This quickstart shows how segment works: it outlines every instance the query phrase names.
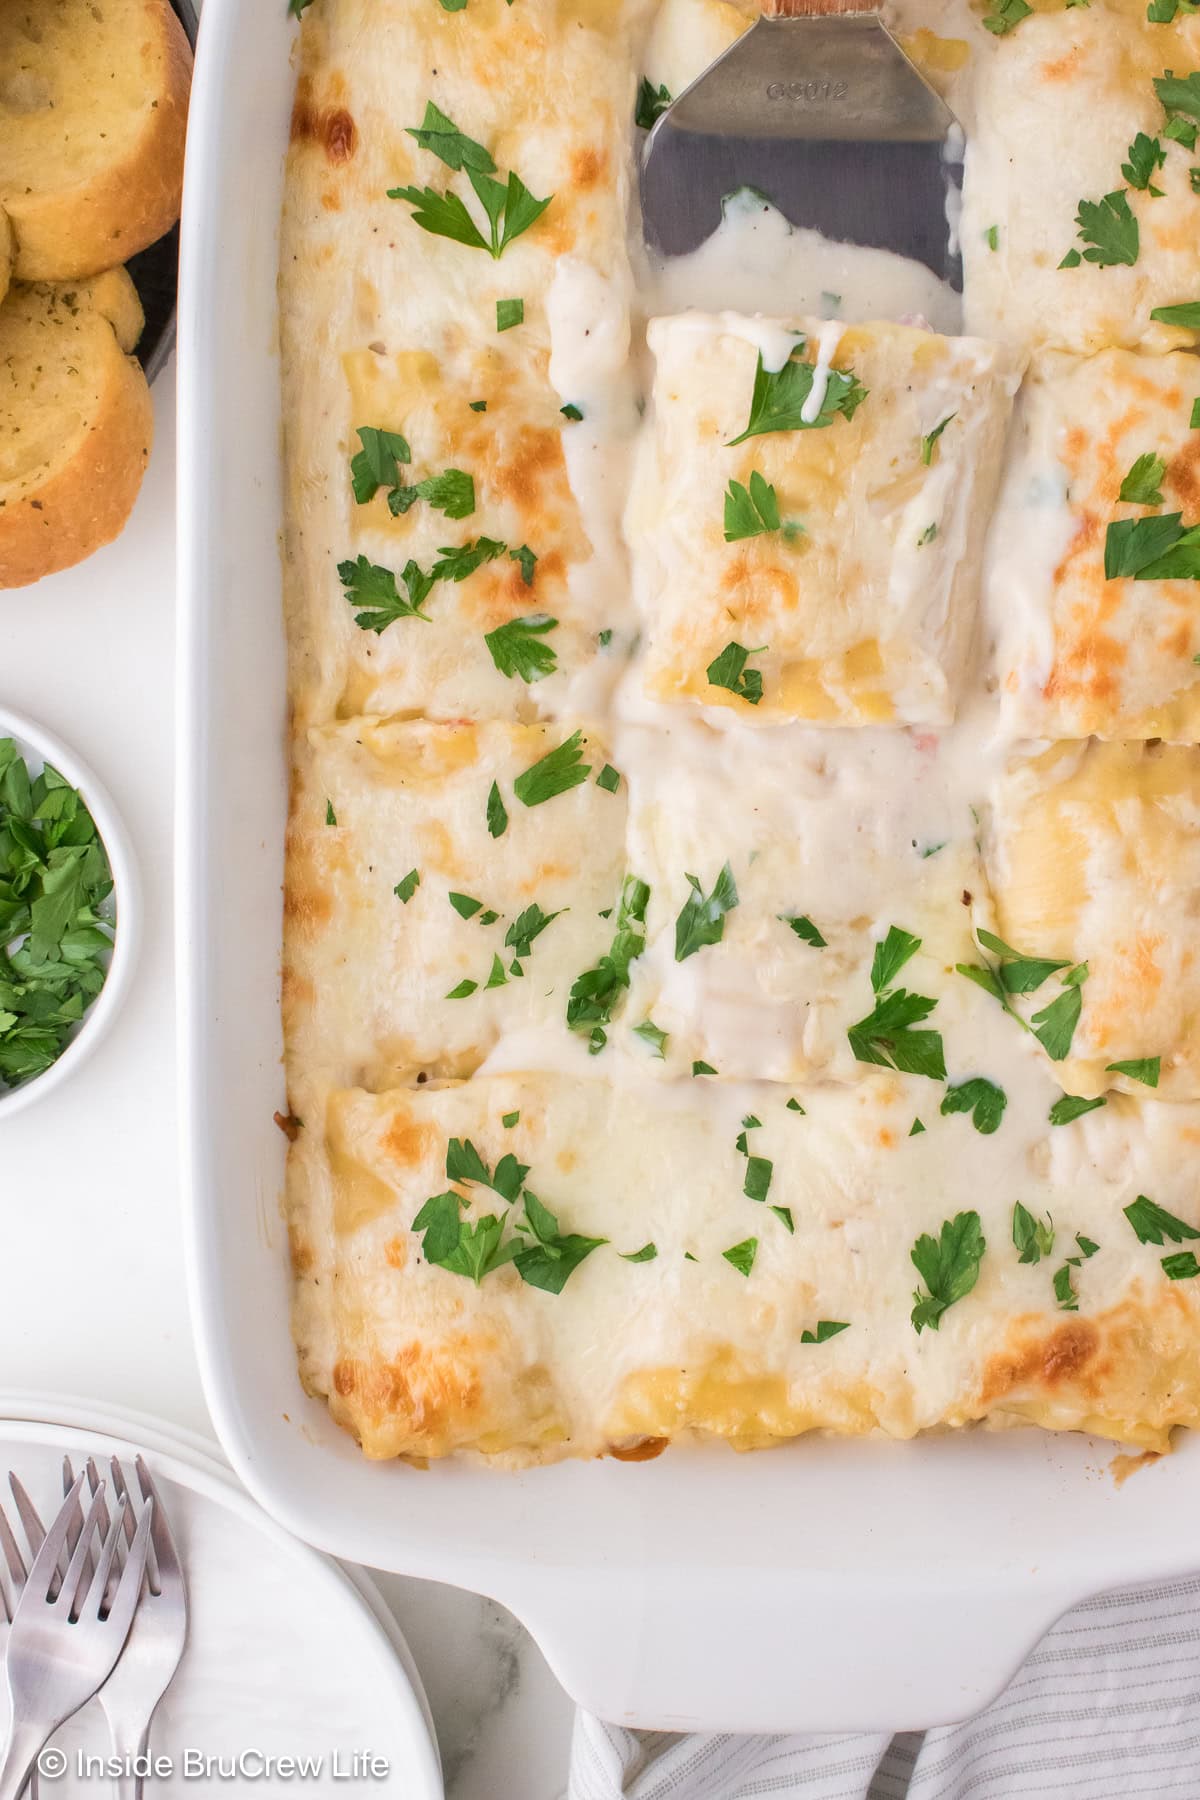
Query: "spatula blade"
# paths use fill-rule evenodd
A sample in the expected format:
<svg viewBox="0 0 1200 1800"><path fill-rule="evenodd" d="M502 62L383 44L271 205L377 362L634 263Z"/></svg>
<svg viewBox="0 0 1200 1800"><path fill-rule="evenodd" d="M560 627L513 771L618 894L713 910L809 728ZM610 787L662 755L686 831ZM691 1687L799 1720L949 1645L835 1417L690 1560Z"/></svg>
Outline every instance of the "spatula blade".
<svg viewBox="0 0 1200 1800"><path fill-rule="evenodd" d="M760 20L679 97L656 124L646 146L641 175L643 211L648 242L668 255L692 250L720 224L722 200L740 187L751 186L768 197L793 224L815 230L834 240L876 247L918 260L957 288L962 279L947 201L961 174L961 134L953 115L875 16Z"/></svg>

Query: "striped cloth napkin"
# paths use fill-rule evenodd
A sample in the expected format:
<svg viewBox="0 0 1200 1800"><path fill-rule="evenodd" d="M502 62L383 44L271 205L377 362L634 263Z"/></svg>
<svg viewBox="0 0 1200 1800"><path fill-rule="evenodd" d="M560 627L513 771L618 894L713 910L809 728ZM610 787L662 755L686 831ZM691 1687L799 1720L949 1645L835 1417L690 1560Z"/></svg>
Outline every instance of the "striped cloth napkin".
<svg viewBox="0 0 1200 1800"><path fill-rule="evenodd" d="M994 1704L960 1725L899 1734L820 1736L635 1733L579 1712L575 1723L567 1800L871 1800L1134 1800L1138 1796L1200 1800L1200 1575L1150 1589L1123 1590L1093 1598L1059 1619Z"/></svg>

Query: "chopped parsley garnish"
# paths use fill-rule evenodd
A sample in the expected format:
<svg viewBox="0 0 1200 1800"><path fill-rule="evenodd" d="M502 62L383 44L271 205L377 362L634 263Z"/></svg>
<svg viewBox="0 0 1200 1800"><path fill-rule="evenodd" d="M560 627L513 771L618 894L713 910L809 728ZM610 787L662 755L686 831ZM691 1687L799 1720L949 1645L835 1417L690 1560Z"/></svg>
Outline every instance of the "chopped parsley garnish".
<svg viewBox="0 0 1200 1800"><path fill-rule="evenodd" d="M801 1344L820 1344L825 1342L849 1328L849 1323L829 1320L819 1320L815 1332L806 1328L801 1332Z"/></svg>
<svg viewBox="0 0 1200 1800"><path fill-rule="evenodd" d="M470 979L464 979L457 984L445 997L452 1000L462 999L472 995L478 990L478 983Z"/></svg>
<svg viewBox="0 0 1200 1800"><path fill-rule="evenodd" d="M607 1243L607 1239L560 1233L558 1218L528 1188L523 1193L524 1215L516 1229L534 1241L518 1249L513 1260L519 1274L527 1284L553 1294L559 1294L572 1273L594 1250Z"/></svg>
<svg viewBox="0 0 1200 1800"><path fill-rule="evenodd" d="M833 368L828 371L828 380L819 409L811 419L803 415L813 387L815 366L803 359L803 340L779 371L766 370L761 350L758 356L748 424L741 434L729 442L729 448L753 436L785 431L820 428L830 425L839 412L849 421L867 393L852 371Z"/></svg>
<svg viewBox="0 0 1200 1800"><path fill-rule="evenodd" d="M1048 977L1069 966L1069 959L1053 959L1030 957L1006 944L993 933L980 929L977 934L981 944L1000 957L998 976L999 984L1006 993L1027 993L1035 991Z"/></svg>
<svg viewBox="0 0 1200 1800"><path fill-rule="evenodd" d="M517 298L499 299L496 303L496 328L498 333L506 331L524 323L524 298Z"/></svg>
<svg viewBox="0 0 1200 1800"><path fill-rule="evenodd" d="M1190 151L1195 149L1199 127L1196 122L1178 117L1170 119L1163 128L1163 136L1172 141L1178 142Z"/></svg>
<svg viewBox="0 0 1200 1800"><path fill-rule="evenodd" d="M692 1078L704 1075L716 1076L718 1072L712 1065L702 1060L695 1060L692 1064Z"/></svg>
<svg viewBox="0 0 1200 1800"><path fill-rule="evenodd" d="M547 208L554 196L539 199L532 195L515 173L509 172L505 183L494 178L496 165L486 149L460 132L448 117L429 101L422 128L406 128L422 148L432 152L454 171L464 171L487 220L489 235L485 237L460 196L451 190L441 193L427 186L388 189L388 197L406 201L413 209L413 220L425 231L487 252L497 260L509 244L531 227Z"/></svg>
<svg viewBox="0 0 1200 1800"><path fill-rule="evenodd" d="M288 16L299 19L308 6L312 4L314 0L288 0Z"/></svg>
<svg viewBox="0 0 1200 1800"><path fill-rule="evenodd" d="M1192 1251L1184 1251L1171 1254L1161 1259L1161 1267L1170 1280L1190 1279L1200 1275L1200 1263Z"/></svg>
<svg viewBox="0 0 1200 1800"><path fill-rule="evenodd" d="M538 557L526 543L515 549L510 549L508 553L510 560L519 563L524 584L528 587L532 587Z"/></svg>
<svg viewBox="0 0 1200 1800"><path fill-rule="evenodd" d="M614 793L618 791L621 779L620 773L610 764L606 763L596 778L596 785L606 792Z"/></svg>
<svg viewBox="0 0 1200 1800"><path fill-rule="evenodd" d="M643 1263L655 1260L658 1254L657 1245L651 1241L634 1253L619 1253L622 1259L634 1263Z"/></svg>
<svg viewBox="0 0 1200 1800"><path fill-rule="evenodd" d="M572 422L581 422L584 416L582 410L576 405L568 402L559 409L562 416Z"/></svg>
<svg viewBox="0 0 1200 1800"><path fill-rule="evenodd" d="M1002 1120L1007 1103L1005 1091L986 1078L976 1077L948 1088L940 1108L941 1114L969 1113L976 1131L984 1135L990 1135L996 1131Z"/></svg>
<svg viewBox="0 0 1200 1800"><path fill-rule="evenodd" d="M1062 977L1063 991L1050 1005L1034 1013L1031 1025L1010 1005L1008 995L1035 992L1050 976L1068 968L1068 960L1030 957L1006 944L993 933L980 929L977 933L980 943L1000 958L997 968L987 964L956 964L956 970L996 998L1013 1019L1036 1036L1053 1060L1063 1060L1068 1053L1081 1010L1080 986L1087 977L1087 964L1077 965Z"/></svg>
<svg viewBox="0 0 1200 1800"><path fill-rule="evenodd" d="M1077 1233L1075 1240L1079 1254L1067 1258L1065 1262L1055 1273L1053 1280L1054 1293L1061 1310L1078 1311L1078 1301L1072 1279L1072 1271L1094 1255L1100 1247L1095 1242Z"/></svg>
<svg viewBox="0 0 1200 1800"><path fill-rule="evenodd" d="M1154 452L1146 452L1137 458L1122 482L1118 497L1120 501L1154 507L1162 505L1163 501L1160 485L1166 473L1165 461Z"/></svg>
<svg viewBox="0 0 1200 1800"><path fill-rule="evenodd" d="M613 634L611 628L603 628L597 634L597 641L600 647L605 648L611 643Z"/></svg>
<svg viewBox="0 0 1200 1800"><path fill-rule="evenodd" d="M1157 96L1167 114L1171 116L1184 115L1200 122L1200 72L1194 72L1185 77L1177 77L1167 70L1162 77L1155 80L1153 85Z"/></svg>
<svg viewBox="0 0 1200 1800"><path fill-rule="evenodd" d="M927 1131L920 1117L915 1117L909 1131L908 1136L912 1137L923 1134Z"/></svg>
<svg viewBox="0 0 1200 1800"><path fill-rule="evenodd" d="M726 914L738 906L738 893L730 865L727 860L716 880L711 893L706 896L697 877L689 873L686 878L692 891L676 919L674 960L681 962L705 947L717 944L722 940Z"/></svg>
<svg viewBox="0 0 1200 1800"><path fill-rule="evenodd" d="M604 1048L607 1038L604 1027L612 1022L615 1007L630 984L629 966L645 949L645 916L650 894L649 886L636 875L628 875L625 879L617 912L616 930L608 952L600 958L596 966L580 974L571 988L566 1011L568 1029L589 1034L589 1052L594 1055Z"/></svg>
<svg viewBox="0 0 1200 1800"><path fill-rule="evenodd" d="M781 523L775 486L768 483L758 470L751 472L748 486L731 479L724 498L724 537L728 543L779 530Z"/></svg>
<svg viewBox="0 0 1200 1800"><path fill-rule="evenodd" d="M504 1128L509 1129L513 1127L519 1122L520 1114L519 1109L502 1115L501 1122Z"/></svg>
<svg viewBox="0 0 1200 1800"><path fill-rule="evenodd" d="M447 579L462 582L484 564L494 560L505 552L505 544L483 536L460 546L439 547L439 561L435 564L431 573L431 580Z"/></svg>
<svg viewBox="0 0 1200 1800"><path fill-rule="evenodd" d="M722 1256L735 1269L747 1278L753 1267L758 1248L758 1238L750 1237L722 1252Z"/></svg>
<svg viewBox="0 0 1200 1800"><path fill-rule="evenodd" d="M547 753L513 781L514 796L528 808L540 805L559 795L585 783L591 772L591 765L583 761L583 732L577 729L568 739Z"/></svg>
<svg viewBox="0 0 1200 1800"><path fill-rule="evenodd" d="M931 522L923 531L917 540L917 547L923 547L932 542L936 538L938 531L938 527L936 522Z"/></svg>
<svg viewBox="0 0 1200 1800"><path fill-rule="evenodd" d="M475 898L451 890L447 896L450 904L463 920L469 919L483 910L483 902Z"/></svg>
<svg viewBox="0 0 1200 1800"><path fill-rule="evenodd" d="M1035 1264L1052 1254L1055 1238L1055 1233L1052 1220L1048 1214L1045 1221L1038 1220L1021 1202L1014 1204L1012 1227L1012 1240L1018 1252L1018 1261L1023 1264Z"/></svg>
<svg viewBox="0 0 1200 1800"><path fill-rule="evenodd" d="M926 466L931 466L935 446L946 428L956 415L955 411L941 420L930 433L921 438L921 463Z"/></svg>
<svg viewBox="0 0 1200 1800"><path fill-rule="evenodd" d="M508 816L497 783L493 781L489 791L486 807L486 821L489 834L494 840L504 834L508 824Z"/></svg>
<svg viewBox="0 0 1200 1800"><path fill-rule="evenodd" d="M553 673L556 668L556 652L552 646L542 641L549 632L556 628L558 620L544 613L535 613L516 618L486 634L484 639L495 666L506 677L518 677L531 684Z"/></svg>
<svg viewBox="0 0 1200 1800"><path fill-rule="evenodd" d="M990 251L995 252L998 250L999 238L999 229L997 225L989 226L983 235Z"/></svg>
<svg viewBox="0 0 1200 1800"><path fill-rule="evenodd" d="M633 1027L633 1034L650 1047L656 1059L665 1060L666 1046L669 1040L669 1034L656 1026L653 1021L648 1018L641 1023Z"/></svg>
<svg viewBox="0 0 1200 1800"><path fill-rule="evenodd" d="M49 764L33 778L13 738L0 737L0 1093L35 1078L55 1063L104 984L114 933L106 904L114 888L107 856L82 796Z"/></svg>
<svg viewBox="0 0 1200 1800"><path fill-rule="evenodd" d="M638 128L649 130L670 105L673 97L665 85L653 86L647 77L643 76L638 86L635 114L635 124Z"/></svg>
<svg viewBox="0 0 1200 1800"><path fill-rule="evenodd" d="M492 990L507 985L509 976L498 953L493 953L492 963L488 978L485 984L485 990ZM523 973L518 964L514 962L513 966L513 972L517 977Z"/></svg>
<svg viewBox="0 0 1200 1800"><path fill-rule="evenodd" d="M796 936L809 945L815 948L827 948L827 941L812 920L807 915L779 915L780 922L787 924Z"/></svg>
<svg viewBox="0 0 1200 1800"><path fill-rule="evenodd" d="M351 458L351 474L354 497L359 504L368 503L381 488L391 488L400 485L399 464L411 462L411 452L406 439L401 434L370 427L358 427L357 432L362 448Z"/></svg>
<svg viewBox="0 0 1200 1800"><path fill-rule="evenodd" d="M537 937L559 916L561 910L548 914L535 902L526 907L508 928L504 941L506 948L513 948L516 958L527 958L532 952L532 946Z"/></svg>
<svg viewBox="0 0 1200 1800"><path fill-rule="evenodd" d="M1048 1116L1051 1126L1067 1125L1088 1112L1106 1106L1105 1097L1089 1098L1064 1094L1052 1104Z"/></svg>
<svg viewBox="0 0 1200 1800"><path fill-rule="evenodd" d="M450 518L457 520L467 517L475 510L476 500L473 478L464 471L451 468L412 485L392 487L388 495L388 507L393 516L404 516L420 498ZM435 580L444 572L436 565L430 579Z"/></svg>
<svg viewBox="0 0 1200 1800"><path fill-rule="evenodd" d="M984 14L981 22L985 28L995 35L1005 35L1032 13L1033 8L1023 0L995 0L990 10Z"/></svg>
<svg viewBox="0 0 1200 1800"><path fill-rule="evenodd" d="M477 400L469 403L469 408L474 412L483 413L487 412L488 404L486 400Z"/></svg>
<svg viewBox="0 0 1200 1800"><path fill-rule="evenodd" d="M448 1190L428 1199L413 1218L413 1230L423 1232L422 1253L428 1263L471 1279L477 1286L487 1274L513 1261L520 1246L518 1240L502 1241L507 1212L501 1215L487 1214L471 1224L461 1219L462 1196Z"/></svg>
<svg viewBox="0 0 1200 1800"><path fill-rule="evenodd" d="M755 650L750 650L732 640L707 667L706 674L711 685L724 688L753 705L759 704L763 696L762 674L759 670L745 668L750 655L761 653L765 646Z"/></svg>
<svg viewBox="0 0 1200 1800"><path fill-rule="evenodd" d="M793 1214L790 1208L783 1206L771 1205L769 1209L780 1221L789 1233L794 1235L795 1229Z"/></svg>
<svg viewBox="0 0 1200 1800"><path fill-rule="evenodd" d="M490 1188L510 1203L514 1202L529 1170L508 1152L499 1160L493 1174L470 1139L461 1140L451 1137L448 1142L445 1165L446 1176L449 1181L461 1184L476 1183Z"/></svg>
<svg viewBox="0 0 1200 1800"><path fill-rule="evenodd" d="M1080 200L1076 220L1080 240L1089 247L1082 252L1082 258L1102 268L1120 265L1132 266L1137 262L1140 246L1138 221L1131 211L1125 190L1116 190L1096 202Z"/></svg>
<svg viewBox="0 0 1200 1800"><path fill-rule="evenodd" d="M1107 528L1105 544L1105 574L1107 579L1130 577L1135 580L1200 579L1200 525L1184 529L1181 514L1177 512L1129 520L1111 521Z"/></svg>
<svg viewBox="0 0 1200 1800"><path fill-rule="evenodd" d="M765 1202L770 1189L773 1173L773 1164L771 1160L755 1155L748 1155L743 1191L746 1196L755 1202Z"/></svg>
<svg viewBox="0 0 1200 1800"><path fill-rule="evenodd" d="M926 1328L939 1329L941 1319L946 1310L970 1293L977 1283L980 1266L986 1247L978 1212L966 1211L943 1223L938 1238L925 1234L918 1238L911 1251L911 1260L925 1283L928 1293L914 1292L912 1323L918 1335Z"/></svg>
<svg viewBox="0 0 1200 1800"><path fill-rule="evenodd" d="M325 822L327 826L337 826L337 817L331 801L327 799L326 803Z"/></svg>
<svg viewBox="0 0 1200 1800"><path fill-rule="evenodd" d="M1082 1005L1081 986L1087 975L1087 963L1079 965L1063 977L1064 989L1052 1003L1031 1015L1034 1033L1053 1061L1062 1061L1069 1055L1074 1032L1079 1020Z"/></svg>
<svg viewBox="0 0 1200 1800"><path fill-rule="evenodd" d="M1154 1057L1119 1061L1106 1066L1106 1071L1124 1075L1151 1088L1157 1088L1160 1079L1161 1057Z"/></svg>
<svg viewBox="0 0 1200 1800"><path fill-rule="evenodd" d="M1200 302L1186 302L1156 308L1151 311L1150 318L1156 321L1185 328L1200 329Z"/></svg>
<svg viewBox="0 0 1200 1800"><path fill-rule="evenodd" d="M370 562L363 553L357 559L340 562L337 572L344 588L347 601L356 608L355 621L359 628L380 634L401 617L416 617L428 622L427 616L421 610L434 584L433 578L423 572L414 560L410 559L401 573L406 593L400 594L394 571Z"/></svg>
<svg viewBox="0 0 1200 1800"><path fill-rule="evenodd" d="M1167 1240L1178 1244L1190 1240L1200 1240L1200 1231L1190 1226L1145 1196L1138 1196L1134 1202L1123 1210L1140 1243L1160 1246Z"/></svg>
<svg viewBox="0 0 1200 1800"><path fill-rule="evenodd" d="M871 975L872 987L878 999L874 1011L848 1029L848 1039L856 1060L938 1080L946 1079L942 1037L937 1031L912 1029L926 1019L938 1003L934 999L889 986L893 978L920 946L921 940L893 925L884 940L876 945Z"/></svg>
<svg viewBox="0 0 1200 1800"><path fill-rule="evenodd" d="M786 1109L802 1116L805 1116L805 1110L799 1101L792 1096L786 1103Z"/></svg>
<svg viewBox="0 0 1200 1800"><path fill-rule="evenodd" d="M414 868L394 886L394 893L404 904L408 903L420 884L420 873Z"/></svg>
<svg viewBox="0 0 1200 1800"><path fill-rule="evenodd" d="M1162 197L1163 190L1153 185L1152 179L1157 170L1163 166L1166 153L1158 139L1140 131L1129 146L1128 161L1121 165L1121 173L1130 187L1140 191L1148 191L1152 197Z"/></svg>

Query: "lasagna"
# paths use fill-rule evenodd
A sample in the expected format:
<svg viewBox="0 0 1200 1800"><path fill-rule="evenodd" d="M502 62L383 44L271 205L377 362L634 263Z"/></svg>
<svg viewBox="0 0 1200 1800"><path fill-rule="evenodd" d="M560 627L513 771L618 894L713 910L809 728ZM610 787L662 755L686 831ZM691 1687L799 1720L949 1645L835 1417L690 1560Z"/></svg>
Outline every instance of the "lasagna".
<svg viewBox="0 0 1200 1800"><path fill-rule="evenodd" d="M962 299L897 259L813 241L755 195L739 197L708 244L664 269L640 245L635 160L658 111L754 19L751 0L311 0L300 26L280 276L291 744L283 967L288 1219L300 1379L372 1459L471 1456L510 1466L608 1454L633 1462L699 1439L751 1450L800 1436L1033 1423L1160 1449L1200 1412L1200 981L1195 943L1200 875L1200 199L1200 22L1183 6L943 7L903 0L891 23L967 127Z"/></svg>

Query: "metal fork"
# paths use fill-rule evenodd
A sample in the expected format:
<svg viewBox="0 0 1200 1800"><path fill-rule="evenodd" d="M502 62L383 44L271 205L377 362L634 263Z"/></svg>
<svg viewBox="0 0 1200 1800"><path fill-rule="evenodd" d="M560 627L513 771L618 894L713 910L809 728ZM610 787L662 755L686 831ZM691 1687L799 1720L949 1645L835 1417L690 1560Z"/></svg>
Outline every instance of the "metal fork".
<svg viewBox="0 0 1200 1800"><path fill-rule="evenodd" d="M0 1800L18 1800L37 1757L50 1735L90 1699L110 1674L127 1639L141 1589L149 1546L154 1504L150 1498L141 1507L129 1552L110 1604L106 1606L108 1583L131 1504L128 1494L120 1497L116 1515L105 1534L94 1574L87 1567L105 1503L103 1482L92 1499L64 1576L58 1568L86 1476L80 1475L44 1538L15 1607L4 1654L4 1672L12 1708L8 1743L0 1773Z"/></svg>
<svg viewBox="0 0 1200 1800"><path fill-rule="evenodd" d="M184 1576L166 1513L142 1456L138 1455L134 1464L142 1500L153 1503L151 1543L146 1570L146 1587L121 1658L97 1696L108 1721L114 1752L126 1772L134 1767L134 1760L146 1751L152 1718L178 1667L186 1641L187 1623L187 1596ZM117 1800L141 1800L144 1780L140 1775L123 1773L116 1778ZM115 1456L109 1462L117 1499L131 1498L122 1466ZM94 1460L89 1457L85 1469L92 1494L102 1493L104 1488ZM63 1480L65 1493L75 1484L70 1459L64 1459ZM133 1530L126 1511L127 1535Z"/></svg>
<svg viewBox="0 0 1200 1800"><path fill-rule="evenodd" d="M2 1505L0 1505L0 1555L3 1565L0 1569L0 1615L6 1625L11 1625L15 1605L24 1587L27 1575L25 1564ZM38 1774L35 1768L25 1792L26 1800L39 1800ZM44 1535L39 1526L38 1544ZM4 1577L3 1568L7 1569L7 1583Z"/></svg>

